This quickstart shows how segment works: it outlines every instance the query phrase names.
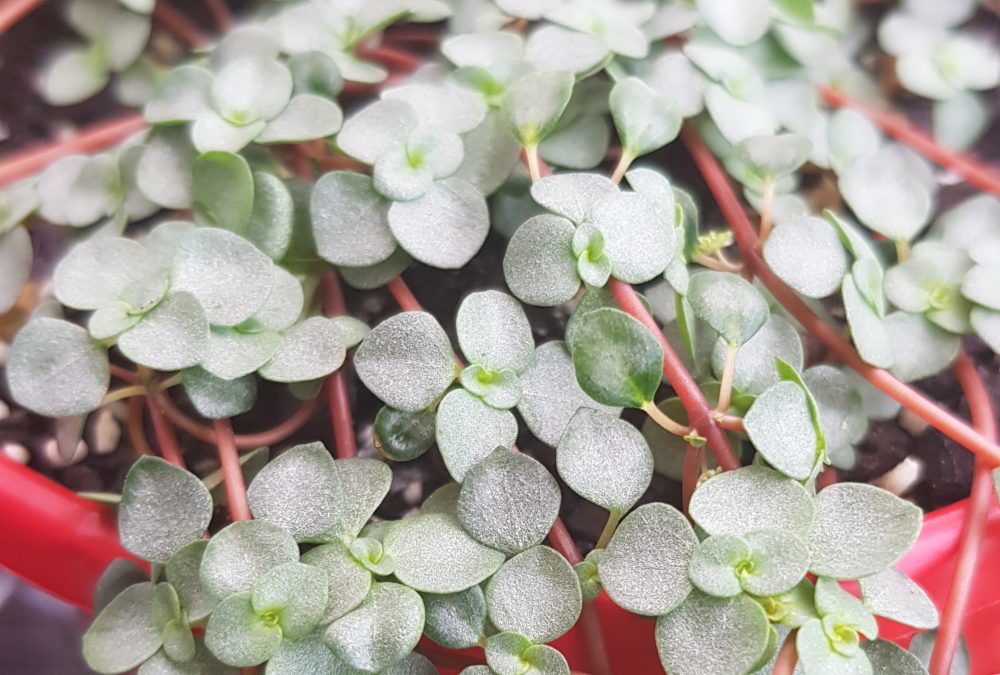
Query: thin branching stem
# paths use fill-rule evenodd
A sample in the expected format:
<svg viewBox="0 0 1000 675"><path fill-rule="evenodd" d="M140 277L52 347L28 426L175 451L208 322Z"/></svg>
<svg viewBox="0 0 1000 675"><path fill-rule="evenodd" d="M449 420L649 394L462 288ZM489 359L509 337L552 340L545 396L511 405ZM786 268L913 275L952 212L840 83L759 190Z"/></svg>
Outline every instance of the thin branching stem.
<svg viewBox="0 0 1000 675"><path fill-rule="evenodd" d="M609 514L608 518L604 527L595 546L596 549L605 549L610 541L623 515L620 511L612 510Z"/></svg>
<svg viewBox="0 0 1000 675"><path fill-rule="evenodd" d="M613 173L611 179L615 184L619 184L635 158L630 152L628 152L623 149L620 157L616 165Z"/></svg>
<svg viewBox="0 0 1000 675"><path fill-rule="evenodd" d="M731 404L736 363L739 347L740 346L731 344L727 346L723 370L720 382L720 390L718 402L716 409L717 413L717 417L724 416L727 412Z"/></svg>
<svg viewBox="0 0 1000 675"><path fill-rule="evenodd" d="M357 457L357 444L354 430L353 419L347 387L346 375L345 371L349 364L349 357L346 356L344 364L328 377L325 384L327 400L332 424L335 443L335 453L338 458ZM332 269L324 275L322 284L324 309L326 316L341 316L346 314L346 307L337 271Z"/></svg>
<svg viewBox="0 0 1000 675"><path fill-rule="evenodd" d="M174 7L166 0L156 0L152 14L153 18L166 30L188 47L197 48L206 46L209 40L200 28Z"/></svg>
<svg viewBox="0 0 1000 675"><path fill-rule="evenodd" d="M690 427L679 423L672 419L665 413L653 402L648 402L641 409L659 426L672 434L680 436L687 436L691 431Z"/></svg>
<svg viewBox="0 0 1000 675"><path fill-rule="evenodd" d="M718 203L735 236L745 265L763 284L790 315L837 357L880 390L959 444L982 457L992 466L1000 466L1000 446L917 390L903 383L887 371L872 366L864 361L853 346L840 334L828 325L773 273L755 249L756 235L727 177L718 162L692 127L686 125L682 131L682 138Z"/></svg>
<svg viewBox="0 0 1000 675"><path fill-rule="evenodd" d="M716 417L715 420L717 425L726 430L743 434L747 434L743 422L743 418L737 415L725 414Z"/></svg>
<svg viewBox="0 0 1000 675"><path fill-rule="evenodd" d="M45 0L7 0L0 5L0 34L5 32L18 21L34 9L42 4Z"/></svg>
<svg viewBox="0 0 1000 675"><path fill-rule="evenodd" d="M206 3L211 13L217 29L221 32L228 31L232 23L232 18L230 10L224 0L206 0Z"/></svg>
<svg viewBox="0 0 1000 675"><path fill-rule="evenodd" d="M541 167L537 144L529 146L525 146L522 153L526 166L527 166L532 183L537 182L543 175Z"/></svg>
<svg viewBox="0 0 1000 675"><path fill-rule="evenodd" d="M888 134L896 138L937 164L952 171L963 178L969 183L1000 197L1000 172L988 166L970 154L952 151L943 147L929 134L912 123L901 115L865 104L834 88L826 85L818 85L817 89L822 99L829 105L836 107L848 107L857 110Z"/></svg>
<svg viewBox="0 0 1000 675"><path fill-rule="evenodd" d="M138 381L136 373L120 366L113 364L109 365L109 371L111 375L128 383L133 384Z"/></svg>
<svg viewBox="0 0 1000 675"><path fill-rule="evenodd" d="M959 541L956 563L948 596L943 609L937 637L931 657L929 671L931 675L946 675L951 672L952 661L959 639L974 579L980 551L985 534L990 507L995 499L991 468L982 458L976 457L972 486ZM984 436L997 439L996 416L989 393L971 358L963 350L957 357L953 367L969 406L973 424Z"/></svg>
<svg viewBox="0 0 1000 675"><path fill-rule="evenodd" d="M779 651L772 671L772 675L793 675L798 658L796 643L797 630L792 630L786 638Z"/></svg>
<svg viewBox="0 0 1000 675"><path fill-rule="evenodd" d="M246 488L234 435L229 419L213 420L219 459L226 491L230 514L233 521L249 520L252 518L247 501Z"/></svg>
<svg viewBox="0 0 1000 675"><path fill-rule="evenodd" d="M138 455L152 456L154 454L146 439L143 418L143 402L141 398L133 397L128 402L126 426L130 441L134 449Z"/></svg>
<svg viewBox="0 0 1000 675"><path fill-rule="evenodd" d="M773 206L775 193L775 184L773 180L768 180L764 184L760 217L759 233L757 247L761 248L764 244L769 236L773 228L772 219Z"/></svg>
<svg viewBox="0 0 1000 675"><path fill-rule="evenodd" d="M184 469L186 465L173 427L160 409L157 401L148 396L147 405L157 441L162 457L169 462Z"/></svg>
<svg viewBox="0 0 1000 675"><path fill-rule="evenodd" d="M113 120L97 124L75 133L67 139L32 146L24 150L0 158L0 187L4 186L43 170L58 159L74 154L94 152L109 147L146 128L147 124L142 115L127 115Z"/></svg>
<svg viewBox="0 0 1000 675"><path fill-rule="evenodd" d="M130 385L109 391L100 402L99 407L103 407L113 402L136 396L144 396L148 393L148 389L143 385Z"/></svg>

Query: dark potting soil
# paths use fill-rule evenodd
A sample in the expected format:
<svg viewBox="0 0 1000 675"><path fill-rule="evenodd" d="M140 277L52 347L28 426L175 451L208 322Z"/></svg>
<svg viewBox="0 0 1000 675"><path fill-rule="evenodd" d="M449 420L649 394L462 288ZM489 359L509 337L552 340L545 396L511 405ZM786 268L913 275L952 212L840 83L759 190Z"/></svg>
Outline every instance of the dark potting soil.
<svg viewBox="0 0 1000 675"><path fill-rule="evenodd" d="M35 69L55 44L72 38L72 33L60 20L57 3L46 3L0 38L0 92L0 127L7 135L0 134L0 155L55 138L60 129L91 124L124 112L106 92L83 104L62 108L47 107L33 92ZM922 478L907 495L928 511L966 497L971 477L972 455L931 428L915 435L891 421L874 423L859 448L857 467L841 474L841 479L867 481L877 479L909 456L919 459L925 468ZM55 468L42 456L41 447L54 434L52 421L27 412L13 403L4 383L0 385L0 398L12 408L9 416L0 422L0 441L19 443L31 450L31 466L77 490L118 492L135 453L123 428L117 449L103 456L91 452L82 461L65 468ZM443 271L415 264L404 276L421 303L438 318L454 340L453 321L458 304L469 291L491 288L506 290L500 266L506 240L492 232L480 253L461 271ZM450 480L439 454L433 450L413 461L395 464L393 487L377 515L395 519L411 511L432 491ZM644 162L665 167L674 179L699 195L705 226L722 227L724 222L704 184L680 143L646 158ZM300 404L279 386L261 381L256 410L233 421L238 432L251 432L268 428L291 415ZM604 512L564 488L562 516L584 552L593 546L604 522ZM374 455L370 425L382 404L352 377L348 378L361 454ZM33 228L37 259L34 279L43 280L73 235L68 230L36 224ZM350 312L372 325L399 310L386 291L360 292L347 289L346 298ZM962 417L969 416L960 390L950 370L915 385ZM538 343L562 337L567 310L526 307ZM968 339L965 344L986 380L994 400L1000 402L1000 375L997 357L976 340ZM178 432L192 470L202 473L215 469L215 449ZM333 444L329 420L323 406L312 420L280 446L320 439ZM643 501L665 501L679 505L680 485L657 474ZM543 462L555 475L554 452L523 430L518 439L519 448ZM974 191L940 171L944 184L939 204L945 208ZM1000 125L994 125L976 150L984 159L994 159L1000 152ZM928 124L928 104L908 96L897 100L901 108L921 124ZM174 3L203 27L212 26L202 3L191 0ZM828 359L826 352L807 336L806 347L810 365ZM807 177L805 184L819 186L822 181L819 175ZM0 317L0 331L11 328ZM185 400L177 401L189 413Z"/></svg>

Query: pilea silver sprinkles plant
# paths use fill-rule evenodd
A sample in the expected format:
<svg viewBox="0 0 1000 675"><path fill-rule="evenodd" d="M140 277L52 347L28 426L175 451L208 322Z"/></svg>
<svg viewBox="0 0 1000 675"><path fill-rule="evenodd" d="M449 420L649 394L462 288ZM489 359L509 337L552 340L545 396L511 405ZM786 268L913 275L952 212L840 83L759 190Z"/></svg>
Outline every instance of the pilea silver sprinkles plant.
<svg viewBox="0 0 1000 675"><path fill-rule="evenodd" d="M1000 52L976 27L974 0L904 0L889 11L857 13L848 0L494 0L293 0L270 4L211 44L163 0L68 0L66 18L85 41L50 61L41 91L55 105L80 102L113 80L116 98L143 110L75 146L98 152L3 167L0 200L0 311L11 309L32 269L31 228L40 220L81 230L53 273L49 294L11 343L5 374L15 402L43 416L78 419L126 397L141 430L144 397L162 457L142 456L130 467L117 506L121 542L134 557L114 561L98 584L83 656L97 673L214 674L260 666L267 675L382 673L416 675L463 667L463 675L569 675L571 667L552 643L583 618L593 628L601 592L626 611L653 619L660 662L670 675L791 674L950 673L974 565L959 568L937 638L921 658L879 637L878 615L925 631L939 626L938 610L919 586L894 566L916 541L923 517L920 508L874 485L837 481L832 467L850 468L871 421L891 419L904 407L978 455L966 530L975 532L991 505L990 470L1000 463L991 404L961 338L972 333L1000 352L1000 200L980 194L934 216L939 179L919 151L997 196L1000 178L943 146L970 147L993 114L979 93L1000 83ZM425 312L399 275L413 264L460 270L479 252L492 227L508 238L501 271L509 291L470 288L452 322ZM933 99L934 140L861 100L877 100L880 90L859 64L873 51L872 32L908 91ZM452 479L399 521L373 518L394 480L390 463L416 459L436 446ZM706 228L694 193L677 186L653 153L681 136L732 229ZM236 436L228 419L254 409L259 379L285 384L303 407L271 432ZM351 349L357 377L384 405L372 423L379 457L357 457L345 362ZM597 546L583 558L559 517L563 486L608 512ZM970 402L974 429L906 384L953 366ZM387 286L403 311L371 327L346 313L340 280L362 293ZM312 416L322 395L330 403L336 459L320 441L268 453ZM145 53L154 20L197 49L189 61L167 70ZM175 428L218 447L219 472L201 478L188 471ZM565 338L539 344L522 304L564 308ZM678 504L642 501L655 472L682 482ZM524 429L553 452L558 477L514 444ZM599 627L587 633L592 675L611 675ZM825 202L804 196L804 171L830 183ZM753 229L724 172L739 183L760 220ZM803 334L825 345L830 358L806 360ZM176 387L210 427L190 417L169 398ZM982 529L964 538L960 555L974 561ZM422 636L446 649L479 648L471 658L427 648ZM440 44L424 63L405 48ZM213 521L213 501L226 505L231 524Z"/></svg>

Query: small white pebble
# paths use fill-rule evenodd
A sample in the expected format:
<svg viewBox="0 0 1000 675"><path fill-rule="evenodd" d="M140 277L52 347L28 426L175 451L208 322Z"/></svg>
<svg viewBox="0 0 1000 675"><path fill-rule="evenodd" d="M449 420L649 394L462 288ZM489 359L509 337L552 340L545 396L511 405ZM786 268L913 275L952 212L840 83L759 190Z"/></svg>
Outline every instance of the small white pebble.
<svg viewBox="0 0 1000 675"><path fill-rule="evenodd" d="M872 482L876 485L898 496L906 494L916 486L922 479L924 464L921 460L912 456L908 456L889 471Z"/></svg>
<svg viewBox="0 0 1000 675"><path fill-rule="evenodd" d="M95 413L91 428L91 444L95 453L99 455L103 455L111 453L118 447L121 436L121 426L115 418L114 413L106 407Z"/></svg>
<svg viewBox="0 0 1000 675"><path fill-rule="evenodd" d="M7 419L10 415L10 408L8 404L0 398L0 421Z"/></svg>
<svg viewBox="0 0 1000 675"><path fill-rule="evenodd" d="M898 417L898 421L901 427L905 430L912 436L916 437L922 435L929 426L927 422L909 410L904 408L901 411Z"/></svg>
<svg viewBox="0 0 1000 675"><path fill-rule="evenodd" d="M417 481L414 481L404 488L402 496L406 504L419 504L421 500L423 492L423 488L421 483Z"/></svg>
<svg viewBox="0 0 1000 675"><path fill-rule="evenodd" d="M9 344L1 339L0 342L0 368L6 364L7 358L9 351Z"/></svg>
<svg viewBox="0 0 1000 675"><path fill-rule="evenodd" d="M49 438L41 446L42 455L50 465L56 468L65 468L81 461L86 457L89 449L87 443L81 440L77 442L72 453L69 457L63 457L59 451L58 444L55 438Z"/></svg>
<svg viewBox="0 0 1000 675"><path fill-rule="evenodd" d="M27 464L30 459L30 452L24 445L17 443L9 442L2 445L2 452L10 459L20 464Z"/></svg>

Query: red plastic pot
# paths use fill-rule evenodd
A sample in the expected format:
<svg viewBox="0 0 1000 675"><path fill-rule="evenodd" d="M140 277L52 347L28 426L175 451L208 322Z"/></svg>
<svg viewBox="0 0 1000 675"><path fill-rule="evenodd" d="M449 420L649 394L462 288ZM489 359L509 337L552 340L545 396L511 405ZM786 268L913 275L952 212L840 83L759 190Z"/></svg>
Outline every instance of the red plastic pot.
<svg viewBox="0 0 1000 675"><path fill-rule="evenodd" d="M0 565L19 577L68 602L84 609L90 609L94 585L106 566L116 557L131 557L118 542L113 509L80 498L70 490L0 455ZM995 675L1000 672L1000 575L992 569L1000 558L1000 510L995 503L991 509L979 565L963 629L972 659L971 675ZM964 501L926 515L918 543L898 566L924 587L940 609L943 605L950 585L954 562L966 506ZM654 640L654 622L628 613L615 606L604 593L596 600L613 671L620 675L661 673ZM589 668L585 639L579 625L553 644L565 654L572 668L586 672ZM421 650L459 662L463 656L482 662L481 650L448 651L424 639ZM881 636L905 645L915 630L889 621L881 621ZM456 675L459 669L441 669L447 675Z"/></svg>

